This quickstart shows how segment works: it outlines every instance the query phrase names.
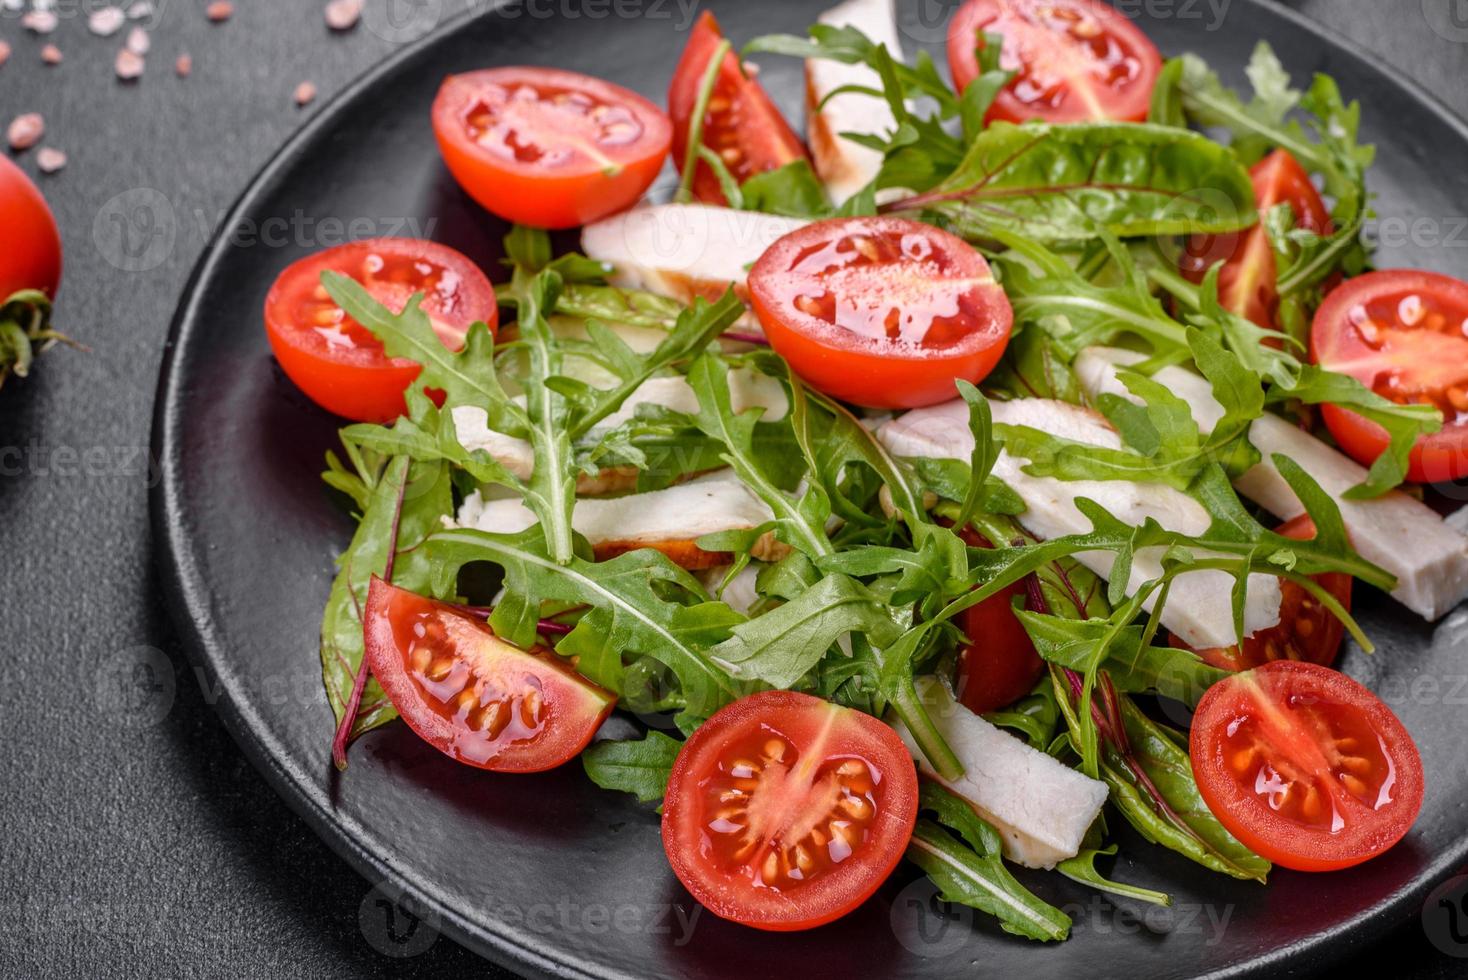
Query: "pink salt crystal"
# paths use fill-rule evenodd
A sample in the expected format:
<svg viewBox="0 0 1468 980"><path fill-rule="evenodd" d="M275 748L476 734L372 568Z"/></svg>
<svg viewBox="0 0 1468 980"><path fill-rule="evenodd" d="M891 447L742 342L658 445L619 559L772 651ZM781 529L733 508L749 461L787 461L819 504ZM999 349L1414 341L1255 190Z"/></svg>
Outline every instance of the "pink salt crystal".
<svg viewBox="0 0 1468 980"><path fill-rule="evenodd" d="M134 52L125 47L118 52L115 62L115 70L118 77L123 80L130 81L137 79L144 73L145 63L144 59Z"/></svg>
<svg viewBox="0 0 1468 980"><path fill-rule="evenodd" d="M362 12L362 0L332 0L325 7L324 13L327 26L334 31L346 31L351 29L357 24Z"/></svg>
<svg viewBox="0 0 1468 980"><path fill-rule="evenodd" d="M48 44L42 48L40 56L44 64L51 65L56 65L61 63L63 59L62 52L53 44Z"/></svg>
<svg viewBox="0 0 1468 980"><path fill-rule="evenodd" d="M189 54L183 53L178 56L175 63L175 70L177 75L181 78L185 78L190 75L192 68L192 59Z"/></svg>
<svg viewBox="0 0 1468 980"><path fill-rule="evenodd" d="M29 148L39 141L45 130L44 117L38 113L25 113L14 118L7 129L7 139L12 150L21 151Z"/></svg>
<svg viewBox="0 0 1468 980"><path fill-rule="evenodd" d="M126 17L123 11L118 7L109 6L98 9L89 15L88 22L88 29L94 34L100 36L110 36L118 31L125 23Z"/></svg>
<svg viewBox="0 0 1468 980"><path fill-rule="evenodd" d="M294 100L299 107L304 107L314 100L317 94L317 88L313 82L306 81L299 84L294 92Z"/></svg>
<svg viewBox="0 0 1468 980"><path fill-rule="evenodd" d="M228 20L234 12L234 5L228 0L213 0L206 9L206 16L210 21L218 23Z"/></svg>
<svg viewBox="0 0 1468 980"><path fill-rule="evenodd" d="M24 15L21 19L22 27L37 34L48 34L56 29L58 22L58 16L54 11L46 10L32 10Z"/></svg>
<svg viewBox="0 0 1468 980"><path fill-rule="evenodd" d="M140 27L133 27L128 33L125 44L127 49L137 55L142 56L147 54L151 46L151 40L147 31Z"/></svg>
<svg viewBox="0 0 1468 980"><path fill-rule="evenodd" d="M7 61L11 51L11 46L6 42L0 39L0 65L3 65Z"/></svg>
<svg viewBox="0 0 1468 980"><path fill-rule="evenodd" d="M36 163L39 170L43 173L49 174L57 172L67 165L67 156L63 151L50 147L43 147L37 151Z"/></svg>

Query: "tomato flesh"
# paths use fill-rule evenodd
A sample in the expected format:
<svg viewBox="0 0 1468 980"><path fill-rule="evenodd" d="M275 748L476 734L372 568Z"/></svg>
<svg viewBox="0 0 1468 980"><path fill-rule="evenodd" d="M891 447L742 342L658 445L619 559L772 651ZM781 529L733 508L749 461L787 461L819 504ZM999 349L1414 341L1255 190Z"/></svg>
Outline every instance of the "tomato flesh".
<svg viewBox="0 0 1468 980"><path fill-rule="evenodd" d="M674 871L693 896L718 916L765 930L786 931L815 927L857 908L890 873L904 853L916 819L918 790L914 766L898 735L876 718L798 692L770 691L748 696L720 710L692 735L680 753L670 776L662 825L663 842Z"/></svg>
<svg viewBox="0 0 1468 980"><path fill-rule="evenodd" d="M539 67L502 67L447 77L433 106L433 128L446 164L460 185L486 209L508 220L544 228L565 228L587 223L629 207L640 198L660 170L673 136L667 117L649 101L625 88L582 74Z"/></svg>
<svg viewBox="0 0 1468 980"><path fill-rule="evenodd" d="M1098 0L970 0L953 16L946 49L955 87L960 93L981 73L976 51L983 47L985 32L1003 36L1000 65L1016 74L994 100L985 119L1021 122L1031 119L1058 122L1108 120L1143 121L1148 114L1152 90L1161 67L1161 58L1155 46L1130 20Z"/></svg>
<svg viewBox="0 0 1468 980"><path fill-rule="evenodd" d="M1445 422L1439 432L1421 436L1411 452L1408 479L1418 482L1441 482L1468 476L1468 283L1441 274L1411 270L1381 270L1347 280L1328 295L1313 319L1310 350L1317 365L1355 377L1383 397L1400 404L1427 404L1441 411ZM1389 439L1382 427L1349 410L1333 405L1323 405L1322 417L1342 450L1367 466L1388 447Z"/></svg>
<svg viewBox="0 0 1468 980"><path fill-rule="evenodd" d="M703 123L702 143L716 153L739 184L752 176L808 157L805 148L758 81L748 75L732 50L725 54L719 66ZM670 84L667 100L673 127L673 152L675 167L682 173L699 90L715 50L724 39L713 13L704 12L695 24ZM720 205L727 203L717 177L706 162L698 162L691 188L697 200Z"/></svg>
<svg viewBox="0 0 1468 980"><path fill-rule="evenodd" d="M1029 693L1045 669L1030 637L1014 611L1014 599L1027 596L1027 581L1020 580L963 612L961 626L968 640L959 650L955 688L959 701L971 711L981 714L1003 708ZM993 544L970 528L965 528L958 534L969 546L991 548Z"/></svg>
<svg viewBox="0 0 1468 980"><path fill-rule="evenodd" d="M1304 661L1329 666L1335 662L1344 634L1344 624L1327 608L1301 585L1291 580L1281 578L1280 622L1274 626L1257 632L1231 647L1194 650L1206 663L1224 670L1240 671L1278 660ZM1344 573L1323 573L1312 577L1349 612L1351 604L1352 577ZM1275 530L1282 536L1299 540L1309 540L1315 538L1316 528L1308 515L1300 515ZM1174 635L1171 642L1174 647L1193 649Z"/></svg>
<svg viewBox="0 0 1468 980"><path fill-rule="evenodd" d="M1295 227L1327 236L1332 231L1328 212L1309 175L1288 150L1276 149L1249 169L1259 221L1244 231L1191 237L1179 262L1181 271L1191 282L1200 283L1212 265L1223 262L1218 278L1219 300L1224 308L1263 327L1275 327L1279 299L1274 254L1261 220L1270 209L1284 202L1290 205Z"/></svg>
<svg viewBox="0 0 1468 980"><path fill-rule="evenodd" d="M833 218L805 226L776 241L755 264L748 279L751 303L771 343L801 377L829 395L874 408L912 408L956 397L955 378L976 383L988 374L1002 355L1012 327L1012 309L982 256L966 242L929 225L896 218Z"/></svg>
<svg viewBox="0 0 1468 980"><path fill-rule="evenodd" d="M54 216L39 190L20 168L7 158L0 156L0 227L3 231L4 247L0 249L0 303L20 290L35 289L54 299L61 273L61 243Z"/></svg>
<svg viewBox="0 0 1468 980"><path fill-rule="evenodd" d="M521 650L496 637L482 622L453 607L422 597L373 577L364 618L366 655L373 674L410 728L444 754L472 766L498 772L533 772L554 768L575 757L590 740L615 703L614 696L555 663L553 654Z"/></svg>
<svg viewBox="0 0 1468 980"><path fill-rule="evenodd" d="M474 263L455 250L433 242L410 239L381 238L349 243L306 257L283 270L266 297L264 316L269 342L284 372L304 393L325 410L359 421L388 422L406 412L404 390L422 370L418 364L405 358L387 358L380 341L337 306L320 282L322 271L343 273L360 282L375 299L394 312L401 312L411 295L423 293L422 307L447 348L459 349L472 323L485 322L493 333L497 326L498 310L493 287Z"/></svg>
<svg viewBox="0 0 1468 980"><path fill-rule="evenodd" d="M1200 793L1214 815L1247 847L1281 866L1304 871L1327 871L1355 865L1387 850L1407 833L1420 810L1424 789L1422 767L1415 744L1394 714L1366 688L1334 670L1317 664L1277 661L1233 676L1211 687L1199 703L1190 738L1190 754Z"/></svg>

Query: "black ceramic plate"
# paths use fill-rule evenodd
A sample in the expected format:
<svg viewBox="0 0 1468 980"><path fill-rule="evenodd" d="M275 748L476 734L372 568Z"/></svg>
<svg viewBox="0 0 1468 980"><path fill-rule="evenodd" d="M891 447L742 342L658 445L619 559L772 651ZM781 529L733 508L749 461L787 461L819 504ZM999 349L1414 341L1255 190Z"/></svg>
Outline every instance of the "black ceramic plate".
<svg viewBox="0 0 1468 980"><path fill-rule="evenodd" d="M1385 856L1347 872L1315 877L1279 871L1268 886L1234 882L1145 843L1114 819L1122 852L1113 876L1174 894L1176 906L1138 917L1053 874L1026 878L1039 894L1073 912L1073 938L1044 946L1003 934L988 920L950 922L933 913L931 888L906 867L857 913L813 933L764 935L702 915L666 867L655 815L621 795L598 791L575 765L539 776L496 776L457 766L395 724L357 742L348 773L336 779L327 758L334 720L320 689L316 636L335 557L350 537L352 522L317 478L339 422L312 407L275 368L261 326L262 297L279 270L365 217L373 234L426 232L494 269L503 226L472 204L449 179L433 147L427 108L444 73L503 63L548 63L613 79L660 102L686 33L679 4L647 2L641 19L617 19L606 5L553 19L488 12L412 45L355 85L296 136L246 191L196 270L177 314L159 388L154 437L164 476L153 498L153 517L171 602L203 678L217 692L223 719L253 762L328 843L374 881L388 881L423 903L458 941L518 969L562 975L736 977L770 972L803 977L1004 975L1188 976L1316 967L1417 914L1428 889L1468 857L1468 775L1463 653L1468 614L1457 612L1434 629L1373 594L1359 602L1363 624L1381 645L1374 658L1348 651L1343 668L1386 697L1418 741L1429 778L1426 803L1413 833ZM1363 130L1381 152L1371 177L1378 213L1401 223L1458 213L1468 196L1468 130L1424 95L1288 10L1252 0L1235 0L1218 30L1203 16L1142 20L1165 54L1196 50L1237 81L1256 37L1269 38L1299 81L1325 70L1364 103ZM827 2L733 1L714 5L730 37L803 29ZM903 3L906 43L939 42L950 6ZM799 119L799 64L769 59L763 79L787 113ZM1449 250L1420 251L1397 240L1382 251L1383 264L1434 267Z"/></svg>

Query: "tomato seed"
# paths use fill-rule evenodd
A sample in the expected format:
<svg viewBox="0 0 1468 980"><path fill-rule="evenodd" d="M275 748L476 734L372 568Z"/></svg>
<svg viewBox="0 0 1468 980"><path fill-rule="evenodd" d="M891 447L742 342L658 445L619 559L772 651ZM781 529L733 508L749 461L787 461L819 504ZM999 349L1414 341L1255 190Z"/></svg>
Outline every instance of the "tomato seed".
<svg viewBox="0 0 1468 980"><path fill-rule="evenodd" d="M449 675L453 668L454 662L452 658L447 656L434 659L425 672L427 678L435 682L441 681Z"/></svg>

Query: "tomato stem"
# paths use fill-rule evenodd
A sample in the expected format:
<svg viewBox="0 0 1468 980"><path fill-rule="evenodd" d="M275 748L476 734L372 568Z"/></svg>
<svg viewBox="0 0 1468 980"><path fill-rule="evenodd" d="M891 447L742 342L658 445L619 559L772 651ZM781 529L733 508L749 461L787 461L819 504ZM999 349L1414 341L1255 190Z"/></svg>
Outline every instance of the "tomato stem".
<svg viewBox="0 0 1468 980"><path fill-rule="evenodd" d="M340 772L347 769L347 750L359 710L366 682L371 673L365 649L354 680L352 691L333 739L332 754L333 763ZM382 578L391 585L397 550L399 531L409 471L405 469L402 481L399 485L390 531L387 554Z"/></svg>
<svg viewBox="0 0 1468 980"><path fill-rule="evenodd" d="M724 38L715 49L701 79L697 96L690 121L688 144L684 150L684 163L678 189L674 199L675 203L688 203L692 198L692 188L695 172L699 162L698 149L702 144L705 119L711 97L723 60L731 49L731 43Z"/></svg>

